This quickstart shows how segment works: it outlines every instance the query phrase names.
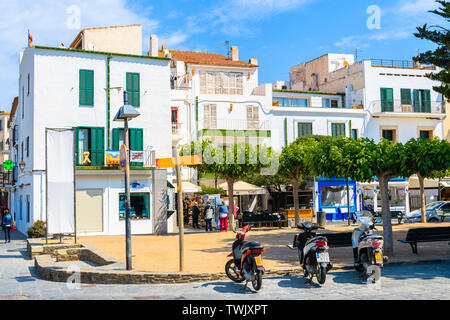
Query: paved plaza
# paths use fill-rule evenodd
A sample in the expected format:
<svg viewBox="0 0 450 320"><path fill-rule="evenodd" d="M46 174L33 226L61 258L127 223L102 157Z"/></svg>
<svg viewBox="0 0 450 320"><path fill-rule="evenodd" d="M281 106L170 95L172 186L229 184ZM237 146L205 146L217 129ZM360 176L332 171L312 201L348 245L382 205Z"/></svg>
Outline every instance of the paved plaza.
<svg viewBox="0 0 450 320"><path fill-rule="evenodd" d="M65 283L53 282L38 278L34 272L33 261L25 259L26 251L26 241L15 232L15 239L9 244L0 243L0 299L49 299L74 300L78 299L99 300L124 299L157 299L232 300L242 299L247 300L281 299L285 300L362 299L398 299L402 300L421 299L433 300L440 299L450 299L450 264L434 264L388 267L382 268L382 276L379 288L368 287L357 273L352 270L329 273L326 283L321 287L317 283L307 284L302 275L265 278L260 292L255 292L250 289L243 290L244 286L227 280L223 280L206 283L198 283L167 285L102 285L82 284L77 288L72 288Z"/></svg>

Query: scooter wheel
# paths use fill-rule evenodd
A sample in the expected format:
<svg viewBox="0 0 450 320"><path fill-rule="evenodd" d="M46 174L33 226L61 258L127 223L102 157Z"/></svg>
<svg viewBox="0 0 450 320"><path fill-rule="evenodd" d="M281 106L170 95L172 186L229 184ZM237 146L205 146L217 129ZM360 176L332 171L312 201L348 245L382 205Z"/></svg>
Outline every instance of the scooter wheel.
<svg viewBox="0 0 450 320"><path fill-rule="evenodd" d="M327 269L326 265L322 265L322 264L317 268L319 269L317 275L317 279L319 283L320 284L324 284L326 280L327 270Z"/></svg>
<svg viewBox="0 0 450 320"><path fill-rule="evenodd" d="M256 280L252 281L252 287L253 285L254 290L259 291L261 289L262 285L262 273L261 271L257 271L255 275L255 279Z"/></svg>
<svg viewBox="0 0 450 320"><path fill-rule="evenodd" d="M245 277L241 275L239 270L237 266L235 265L234 260L235 259L232 259L228 261L225 266L225 271L228 277L233 281L237 283L240 283L244 281L245 279Z"/></svg>

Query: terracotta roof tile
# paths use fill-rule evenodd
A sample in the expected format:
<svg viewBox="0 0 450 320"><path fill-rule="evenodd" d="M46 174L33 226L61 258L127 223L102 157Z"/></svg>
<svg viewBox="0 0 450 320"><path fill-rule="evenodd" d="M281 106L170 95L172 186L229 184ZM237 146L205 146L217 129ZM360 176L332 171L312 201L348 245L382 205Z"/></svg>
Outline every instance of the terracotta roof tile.
<svg viewBox="0 0 450 320"><path fill-rule="evenodd" d="M207 65L227 66L242 67L250 67L255 68L259 66L255 65L248 62L240 61L233 61L229 58L225 56L216 53L196 52L187 51L169 50L172 56L175 60L182 61L192 64Z"/></svg>

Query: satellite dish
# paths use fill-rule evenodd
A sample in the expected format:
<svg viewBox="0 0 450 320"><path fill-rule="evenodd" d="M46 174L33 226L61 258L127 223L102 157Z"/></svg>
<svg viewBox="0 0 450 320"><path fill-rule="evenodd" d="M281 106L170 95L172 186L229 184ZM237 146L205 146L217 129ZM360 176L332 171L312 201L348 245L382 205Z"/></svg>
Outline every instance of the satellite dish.
<svg viewBox="0 0 450 320"><path fill-rule="evenodd" d="M88 49L90 50L94 50L95 48L95 42L91 41L88 45Z"/></svg>

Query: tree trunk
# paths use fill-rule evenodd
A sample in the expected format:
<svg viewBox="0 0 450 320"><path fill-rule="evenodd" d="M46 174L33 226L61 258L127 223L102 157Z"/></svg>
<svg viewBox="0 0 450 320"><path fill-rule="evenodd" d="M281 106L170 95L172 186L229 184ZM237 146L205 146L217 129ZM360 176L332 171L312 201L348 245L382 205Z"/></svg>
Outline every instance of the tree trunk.
<svg viewBox="0 0 450 320"><path fill-rule="evenodd" d="M298 180L292 179L291 181L293 189L293 196L294 202L295 220L295 225L297 225L300 223L299 208L298 186Z"/></svg>
<svg viewBox="0 0 450 320"><path fill-rule="evenodd" d="M234 193L233 195L234 189L233 190L234 184L234 180L229 178L225 181L227 181L228 188L229 206L228 204L229 218L229 222L228 226L233 230L235 230L234 215Z"/></svg>
<svg viewBox="0 0 450 320"><path fill-rule="evenodd" d="M426 203L424 188L424 177L421 176L420 173L417 173L418 178L419 182L420 190L421 210L421 221L422 223L426 223L427 221L426 216L426 212L425 207Z"/></svg>
<svg viewBox="0 0 450 320"><path fill-rule="evenodd" d="M380 190L382 205L383 232L384 242L384 250L385 254L389 257L393 256L394 252L393 247L393 234L392 229L390 207L388 187L389 177L387 176L379 176L378 178L379 182Z"/></svg>

